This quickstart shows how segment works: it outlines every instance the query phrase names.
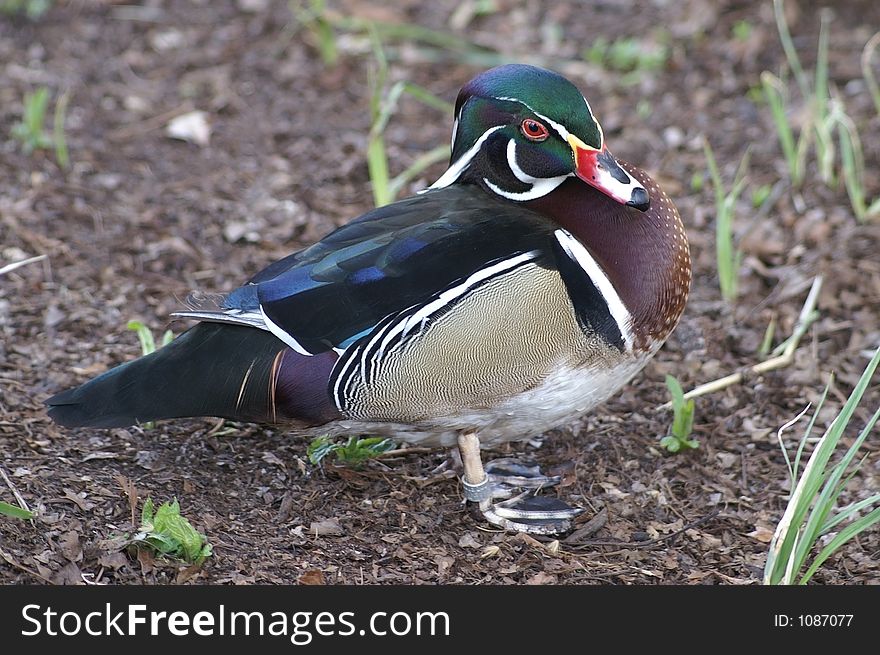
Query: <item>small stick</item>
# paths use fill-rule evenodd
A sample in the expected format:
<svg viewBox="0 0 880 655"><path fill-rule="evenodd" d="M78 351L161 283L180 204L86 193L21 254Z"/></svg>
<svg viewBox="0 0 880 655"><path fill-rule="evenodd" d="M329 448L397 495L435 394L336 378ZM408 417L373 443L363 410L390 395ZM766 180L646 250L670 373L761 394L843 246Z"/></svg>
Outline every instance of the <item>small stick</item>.
<svg viewBox="0 0 880 655"><path fill-rule="evenodd" d="M15 262L7 265L0 268L0 275L5 274L25 265L36 262L41 261L47 258L47 255L43 254L44 255L40 255Z"/></svg>
<svg viewBox="0 0 880 655"><path fill-rule="evenodd" d="M747 371L754 374L761 374L790 365L800 341L816 317L815 308L824 278L820 275L815 278L791 336L785 343L781 354L749 367ZM684 394L684 399L689 399L717 391L742 382L744 375L743 370L701 385ZM673 403L667 402L657 407L657 411L671 408Z"/></svg>
<svg viewBox="0 0 880 655"><path fill-rule="evenodd" d="M383 452L375 456L374 459L386 458L401 455L418 454L434 452L439 449L435 447L410 447L408 448L399 448Z"/></svg>

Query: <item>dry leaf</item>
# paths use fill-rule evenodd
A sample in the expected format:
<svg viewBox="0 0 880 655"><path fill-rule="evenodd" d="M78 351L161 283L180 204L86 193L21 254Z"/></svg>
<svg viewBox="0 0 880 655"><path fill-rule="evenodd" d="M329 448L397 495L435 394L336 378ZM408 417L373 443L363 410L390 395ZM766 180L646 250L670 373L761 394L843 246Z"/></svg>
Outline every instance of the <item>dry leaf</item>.
<svg viewBox="0 0 880 655"><path fill-rule="evenodd" d="M344 534L344 531L337 518L320 520L311 522L309 529L309 534L317 536L336 536Z"/></svg>
<svg viewBox="0 0 880 655"><path fill-rule="evenodd" d="M302 573L297 581L301 585L325 585L326 581L323 572L317 569L311 569Z"/></svg>
<svg viewBox="0 0 880 655"><path fill-rule="evenodd" d="M768 543L773 539L774 531L762 526L756 526L755 530L747 535L763 543Z"/></svg>
<svg viewBox="0 0 880 655"><path fill-rule="evenodd" d="M530 585L548 585L557 583L557 578L555 575L551 575L541 571L526 580L525 584Z"/></svg>
<svg viewBox="0 0 880 655"><path fill-rule="evenodd" d="M79 535L73 531L69 531L60 536L58 541L59 551L65 558L71 562L77 562L82 560L82 549L80 544Z"/></svg>

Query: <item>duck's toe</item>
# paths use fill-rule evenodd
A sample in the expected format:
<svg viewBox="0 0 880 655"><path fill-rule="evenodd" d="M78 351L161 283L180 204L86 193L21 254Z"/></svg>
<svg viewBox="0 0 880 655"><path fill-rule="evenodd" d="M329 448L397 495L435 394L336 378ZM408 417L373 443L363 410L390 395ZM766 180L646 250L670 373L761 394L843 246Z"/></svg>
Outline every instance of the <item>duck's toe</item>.
<svg viewBox="0 0 880 655"><path fill-rule="evenodd" d="M522 490L538 490L559 484L561 477L544 475L537 464L528 464L512 458L499 458L485 464L484 469L494 487L493 498L508 498L516 492Z"/></svg>
<svg viewBox="0 0 880 655"><path fill-rule="evenodd" d="M563 533L571 529L573 520L585 510L573 507L558 498L550 496L535 496L533 490L528 490L510 499L495 504L488 500L480 502L480 510L486 520L493 524L508 530L542 535Z"/></svg>

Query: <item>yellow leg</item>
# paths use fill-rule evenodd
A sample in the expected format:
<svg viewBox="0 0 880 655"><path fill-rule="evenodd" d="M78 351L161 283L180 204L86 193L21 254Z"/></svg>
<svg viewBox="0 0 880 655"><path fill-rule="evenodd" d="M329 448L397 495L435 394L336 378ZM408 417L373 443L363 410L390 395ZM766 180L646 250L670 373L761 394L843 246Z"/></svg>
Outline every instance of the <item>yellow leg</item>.
<svg viewBox="0 0 880 655"><path fill-rule="evenodd" d="M458 445L462 460L464 471L464 481L471 485L477 485L483 482L487 477L482 464L480 453L480 443L478 438L475 433L463 433L458 438Z"/></svg>

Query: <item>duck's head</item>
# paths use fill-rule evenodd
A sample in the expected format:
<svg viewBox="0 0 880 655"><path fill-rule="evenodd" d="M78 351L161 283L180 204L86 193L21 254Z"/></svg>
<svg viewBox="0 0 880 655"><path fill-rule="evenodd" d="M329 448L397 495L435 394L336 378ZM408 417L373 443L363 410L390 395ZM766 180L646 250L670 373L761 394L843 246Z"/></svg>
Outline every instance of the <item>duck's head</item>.
<svg viewBox="0 0 880 655"><path fill-rule="evenodd" d="M650 202L647 190L622 168L607 149L602 129L583 95L571 82L553 71L526 65L512 64L493 68L475 77L462 88L456 101L450 167L430 188L440 188L455 183L477 183L491 192L508 199L518 201L532 200L548 194L568 178L575 176L618 202L646 211Z"/></svg>

